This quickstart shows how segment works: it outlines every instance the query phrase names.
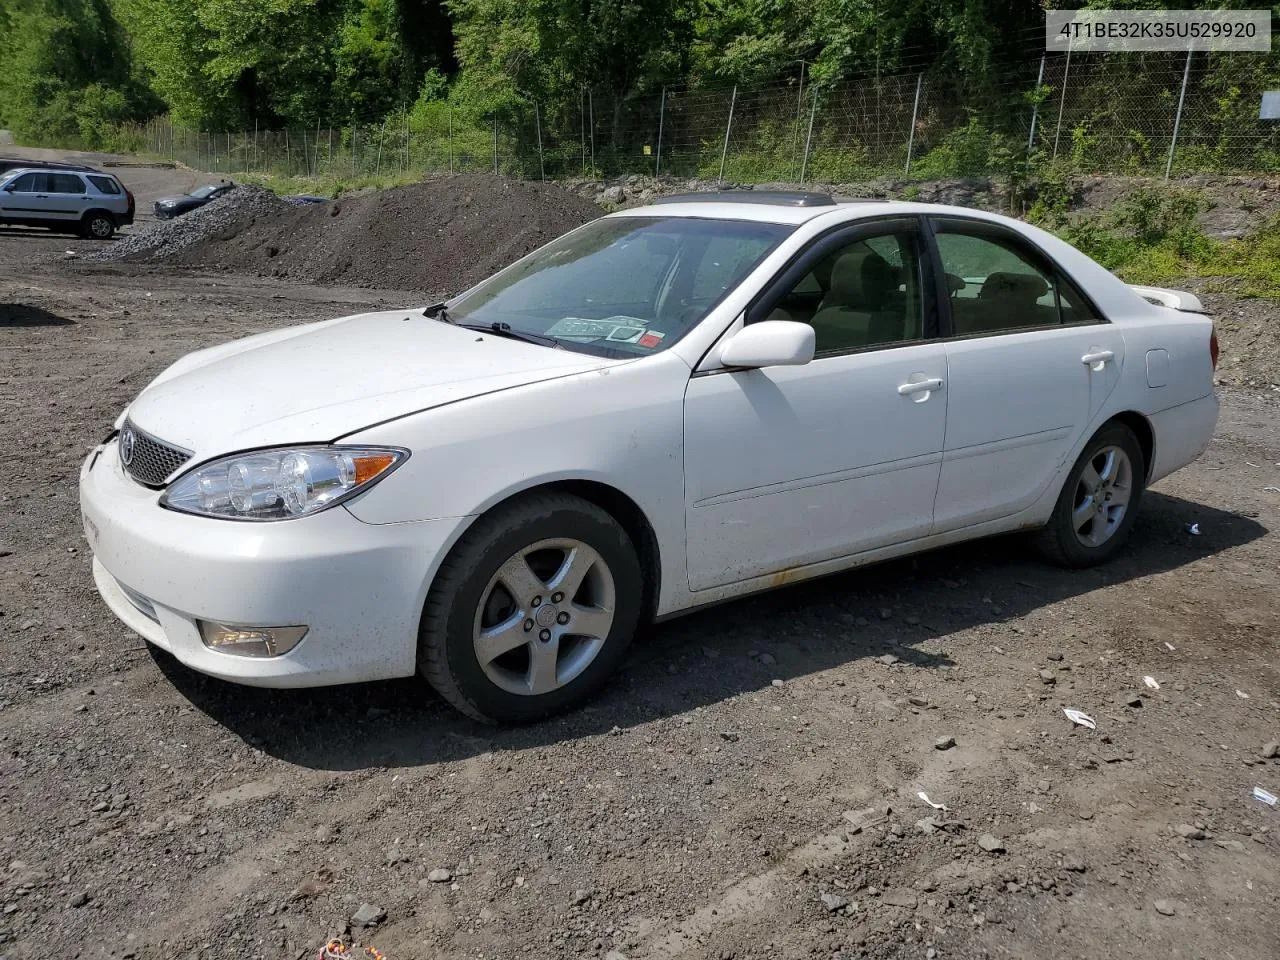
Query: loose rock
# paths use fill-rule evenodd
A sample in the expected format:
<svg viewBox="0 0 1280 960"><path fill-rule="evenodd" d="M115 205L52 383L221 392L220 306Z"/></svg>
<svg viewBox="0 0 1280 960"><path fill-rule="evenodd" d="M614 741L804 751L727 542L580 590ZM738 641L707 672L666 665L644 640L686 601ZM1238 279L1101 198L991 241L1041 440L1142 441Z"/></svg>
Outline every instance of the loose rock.
<svg viewBox="0 0 1280 960"><path fill-rule="evenodd" d="M985 851L991 853L1004 853L1006 849L1005 844L990 834L983 834L978 838L977 842L980 848Z"/></svg>
<svg viewBox="0 0 1280 960"><path fill-rule="evenodd" d="M453 880L453 874L449 870L442 868L435 868L428 873L427 879L432 883L445 883Z"/></svg>
<svg viewBox="0 0 1280 960"><path fill-rule="evenodd" d="M1153 906L1158 913L1165 916L1174 916L1177 911L1177 905L1175 901L1167 899L1162 899L1154 902Z"/></svg>
<svg viewBox="0 0 1280 960"><path fill-rule="evenodd" d="M956 745L956 739L952 736L944 736L946 737L939 738L934 742L935 749L942 751L948 750Z"/></svg>
<svg viewBox="0 0 1280 960"><path fill-rule="evenodd" d="M351 917L351 922L359 926L366 927L376 926L386 918L386 910L381 907L364 902Z"/></svg>
<svg viewBox="0 0 1280 960"><path fill-rule="evenodd" d="M846 897L831 893L822 893L821 900L828 912L834 912L844 908L848 905L848 901Z"/></svg>

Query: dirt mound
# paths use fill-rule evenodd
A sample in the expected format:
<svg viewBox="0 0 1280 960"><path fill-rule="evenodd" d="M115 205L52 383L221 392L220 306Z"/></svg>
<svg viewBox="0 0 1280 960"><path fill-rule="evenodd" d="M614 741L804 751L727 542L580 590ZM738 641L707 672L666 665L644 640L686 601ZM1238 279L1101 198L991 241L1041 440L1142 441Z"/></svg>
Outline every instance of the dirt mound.
<svg viewBox="0 0 1280 960"><path fill-rule="evenodd" d="M426 180L418 184L289 210L257 220L232 236L225 231L168 259L183 265L248 272L300 281L420 291L428 295L452 294L462 290L568 230L601 214L600 208L555 186L481 175Z"/></svg>

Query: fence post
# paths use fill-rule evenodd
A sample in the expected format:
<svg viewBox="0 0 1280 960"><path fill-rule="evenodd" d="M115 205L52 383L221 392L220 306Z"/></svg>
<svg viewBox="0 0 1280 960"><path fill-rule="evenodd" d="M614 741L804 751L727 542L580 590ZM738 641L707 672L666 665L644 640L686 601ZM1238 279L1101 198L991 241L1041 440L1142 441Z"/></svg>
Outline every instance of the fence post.
<svg viewBox="0 0 1280 960"><path fill-rule="evenodd" d="M451 103L447 107L448 132L449 168L451 176L454 174L454 155L453 134L452 111Z"/></svg>
<svg viewBox="0 0 1280 960"><path fill-rule="evenodd" d="M800 60L801 69L800 73L798 94L797 95L797 112L795 122L793 126L793 138L792 169L794 170L795 162L795 158L798 148L798 138L800 126L802 122L802 109L804 78L807 61Z"/></svg>
<svg viewBox="0 0 1280 960"><path fill-rule="evenodd" d="M1189 49L1187 53L1180 93L1166 166L1165 175L1166 180L1170 179L1173 160L1179 131L1181 114L1183 109L1193 51Z"/></svg>
<svg viewBox="0 0 1280 960"><path fill-rule="evenodd" d="M1036 86L1037 98L1033 103L1033 110L1030 125L1030 129L1027 147L1028 154L1033 150L1037 123L1039 102L1038 95L1040 88L1043 83L1043 79L1046 60L1046 54L1042 53L1040 60L1039 69Z"/></svg>
<svg viewBox="0 0 1280 960"><path fill-rule="evenodd" d="M923 74L918 75L908 140L906 161L904 171L904 176L909 175L912 156L914 137L914 131L916 124L921 93Z"/></svg>
<svg viewBox="0 0 1280 960"><path fill-rule="evenodd" d="M353 117L352 126L351 149L351 167L352 171L351 176L354 177L358 175L358 126Z"/></svg>
<svg viewBox="0 0 1280 960"><path fill-rule="evenodd" d="M593 95L589 87L587 91L590 144L591 176L594 176L596 171L595 149Z"/></svg>
<svg viewBox="0 0 1280 960"><path fill-rule="evenodd" d="M811 142L817 103L817 88L812 88L812 92L813 101L809 120L801 169L799 185L803 189L806 174Z"/></svg>
<svg viewBox="0 0 1280 960"><path fill-rule="evenodd" d="M540 179L545 181L545 172L540 122L540 109L536 99L534 103L535 109L535 120L536 128L540 170Z"/></svg>
<svg viewBox="0 0 1280 960"><path fill-rule="evenodd" d="M380 166L385 134L386 121L385 117L380 128L380 133L376 158L375 177L380 177Z"/></svg>
<svg viewBox="0 0 1280 960"><path fill-rule="evenodd" d="M1060 101L1055 133L1052 159L1057 160L1064 105L1068 82L1071 57L1071 44L1069 36L1069 41L1060 97Z"/></svg>
<svg viewBox="0 0 1280 960"><path fill-rule="evenodd" d="M736 95L737 85L735 84L732 91L730 108L727 121L724 141L722 149L722 154L719 171L718 184L723 185L723 177L732 122L734 111L736 104Z"/></svg>
<svg viewBox="0 0 1280 960"><path fill-rule="evenodd" d="M409 110L406 103L403 108L405 119L405 153L404 172L407 173L409 169L411 161L411 131Z"/></svg>
<svg viewBox="0 0 1280 960"><path fill-rule="evenodd" d="M660 107L660 112L659 127L656 148L654 177L657 177L659 173L663 132L664 127L665 113L666 88L664 84L662 91L662 95Z"/></svg>
<svg viewBox="0 0 1280 960"><path fill-rule="evenodd" d="M258 119L255 115L254 137L253 168L256 172L258 166Z"/></svg>
<svg viewBox="0 0 1280 960"><path fill-rule="evenodd" d="M495 110L494 117L493 144L493 151L494 171L495 177L499 172L498 143L498 116Z"/></svg>
<svg viewBox="0 0 1280 960"><path fill-rule="evenodd" d="M331 124L328 129L328 140L327 161L327 165L332 173L333 132Z"/></svg>

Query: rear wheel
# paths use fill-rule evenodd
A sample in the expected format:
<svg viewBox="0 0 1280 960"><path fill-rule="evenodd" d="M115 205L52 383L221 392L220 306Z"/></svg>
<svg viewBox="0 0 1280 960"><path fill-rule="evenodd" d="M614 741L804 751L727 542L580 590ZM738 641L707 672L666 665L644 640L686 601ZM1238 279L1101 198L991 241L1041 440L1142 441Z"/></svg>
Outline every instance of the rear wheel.
<svg viewBox="0 0 1280 960"><path fill-rule="evenodd" d="M479 520L446 558L428 596L419 634L418 668L435 689L454 706L478 720L495 723L527 722L576 706L598 691L623 657L640 617L643 577L634 546L621 526L601 508L574 496L543 493L516 501Z"/></svg>
<svg viewBox="0 0 1280 960"><path fill-rule="evenodd" d="M1068 476L1049 522L1037 537L1037 546L1045 557L1063 566L1084 567L1102 563L1119 550L1129 535L1144 488L1146 465L1141 446L1131 430L1121 423L1111 423L1098 432L1087 445Z"/></svg>
<svg viewBox="0 0 1280 960"><path fill-rule="evenodd" d="M85 237L96 239L109 239L114 233L116 229L115 221L109 214L101 212L90 212L83 217L81 224L81 231Z"/></svg>

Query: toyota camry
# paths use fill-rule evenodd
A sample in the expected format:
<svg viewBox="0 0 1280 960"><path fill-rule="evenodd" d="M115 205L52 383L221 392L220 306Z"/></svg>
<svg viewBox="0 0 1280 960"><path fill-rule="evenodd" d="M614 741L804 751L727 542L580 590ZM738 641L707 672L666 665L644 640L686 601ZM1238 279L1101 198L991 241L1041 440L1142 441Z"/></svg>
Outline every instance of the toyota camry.
<svg viewBox="0 0 1280 960"><path fill-rule="evenodd" d="M450 300L282 329L193 353L174 363L141 392L81 468L81 506L97 587L107 604L132 630L195 670L240 683L283 688L421 675L452 705L490 722L526 722L582 702L605 683L641 622L867 563L1007 531L1028 531L1049 560L1075 568L1105 562L1129 537L1145 487L1200 456L1216 424L1214 327L1191 294L1129 286L1055 236L1019 221L969 209L899 202L838 202L822 194L740 192L679 197L588 222Z"/></svg>

